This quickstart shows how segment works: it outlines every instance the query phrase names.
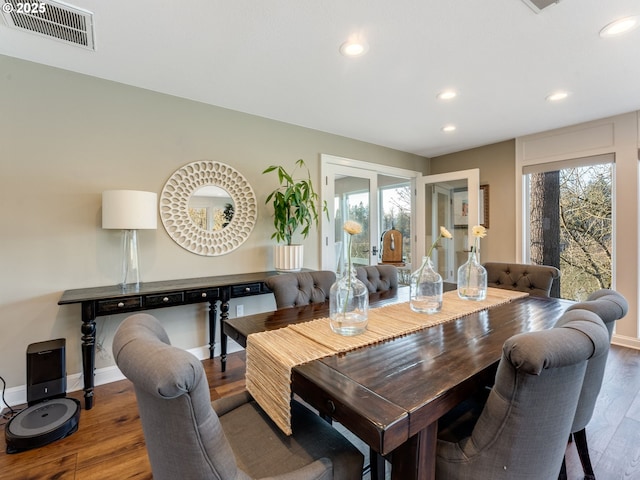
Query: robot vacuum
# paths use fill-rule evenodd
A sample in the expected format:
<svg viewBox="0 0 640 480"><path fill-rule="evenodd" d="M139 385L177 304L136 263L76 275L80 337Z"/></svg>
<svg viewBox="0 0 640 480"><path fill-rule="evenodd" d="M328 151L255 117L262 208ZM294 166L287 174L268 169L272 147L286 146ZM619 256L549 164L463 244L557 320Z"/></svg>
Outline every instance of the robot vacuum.
<svg viewBox="0 0 640 480"><path fill-rule="evenodd" d="M37 403L23 410L11 419L5 427L6 453L10 454L43 446L52 442L63 438L75 432L78 428L81 406L79 401L69 398L57 398Z"/></svg>
<svg viewBox="0 0 640 480"><path fill-rule="evenodd" d="M5 426L6 451L9 454L43 446L54 441L61 439L75 432L78 428L81 406L80 401L66 397L65 338L30 344L27 349L27 401L28 407L16 414Z"/></svg>

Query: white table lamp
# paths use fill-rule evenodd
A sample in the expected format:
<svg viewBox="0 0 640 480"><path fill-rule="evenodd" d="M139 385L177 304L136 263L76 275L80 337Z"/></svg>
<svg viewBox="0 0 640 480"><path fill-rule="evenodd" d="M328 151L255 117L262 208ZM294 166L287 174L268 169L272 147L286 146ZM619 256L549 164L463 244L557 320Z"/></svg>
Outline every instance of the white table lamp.
<svg viewBox="0 0 640 480"><path fill-rule="evenodd" d="M118 229L123 230L123 255L122 282L120 283L123 288L138 288L140 283L137 238L137 229L157 229L157 194L153 192L126 190L109 190L102 193L102 229Z"/></svg>

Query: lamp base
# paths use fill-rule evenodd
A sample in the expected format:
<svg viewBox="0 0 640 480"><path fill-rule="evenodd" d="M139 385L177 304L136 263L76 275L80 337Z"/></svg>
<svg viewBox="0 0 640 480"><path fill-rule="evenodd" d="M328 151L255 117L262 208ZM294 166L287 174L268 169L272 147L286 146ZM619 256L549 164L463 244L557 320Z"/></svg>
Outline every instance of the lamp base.
<svg viewBox="0 0 640 480"><path fill-rule="evenodd" d="M139 288L140 281L138 253L137 230L132 229L123 230L123 251L122 278L120 284L123 290L134 290Z"/></svg>

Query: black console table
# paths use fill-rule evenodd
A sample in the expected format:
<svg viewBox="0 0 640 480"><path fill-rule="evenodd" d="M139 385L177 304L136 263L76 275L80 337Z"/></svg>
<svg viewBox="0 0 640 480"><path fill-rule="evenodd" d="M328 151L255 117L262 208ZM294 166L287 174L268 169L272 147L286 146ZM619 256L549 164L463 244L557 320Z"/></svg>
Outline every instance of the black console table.
<svg viewBox="0 0 640 480"><path fill-rule="evenodd" d="M85 406L87 410L92 408L94 386L96 317L122 313L133 312L205 302L209 302L209 342L210 358L213 358L217 315L216 303L220 302L221 321L220 326L222 372L226 368L227 336L222 332L222 327L229 316L229 299L234 298L265 294L270 292L263 283L266 278L278 274L274 271L163 281L141 283L139 288L123 290L121 285L68 290L63 293L58 305L81 303L82 322L81 331Z"/></svg>

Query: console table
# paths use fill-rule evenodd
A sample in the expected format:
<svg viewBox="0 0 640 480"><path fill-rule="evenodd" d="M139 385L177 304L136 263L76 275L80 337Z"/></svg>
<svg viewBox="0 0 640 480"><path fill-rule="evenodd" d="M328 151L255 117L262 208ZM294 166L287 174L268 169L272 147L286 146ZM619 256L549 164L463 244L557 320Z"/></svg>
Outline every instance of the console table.
<svg viewBox="0 0 640 480"><path fill-rule="evenodd" d="M120 285L68 290L63 293L57 305L81 304L82 362L84 381L84 390L85 406L87 410L92 408L94 384L96 317L122 313L135 312L153 309L207 302L209 303L209 342L210 358L213 358L217 315L216 303L220 302L221 321L220 326L222 372L226 369L227 337L222 331L222 327L229 316L229 299L234 298L265 294L270 292L264 283L265 279L278 273L274 271L262 272L141 283L138 289L123 289Z"/></svg>

